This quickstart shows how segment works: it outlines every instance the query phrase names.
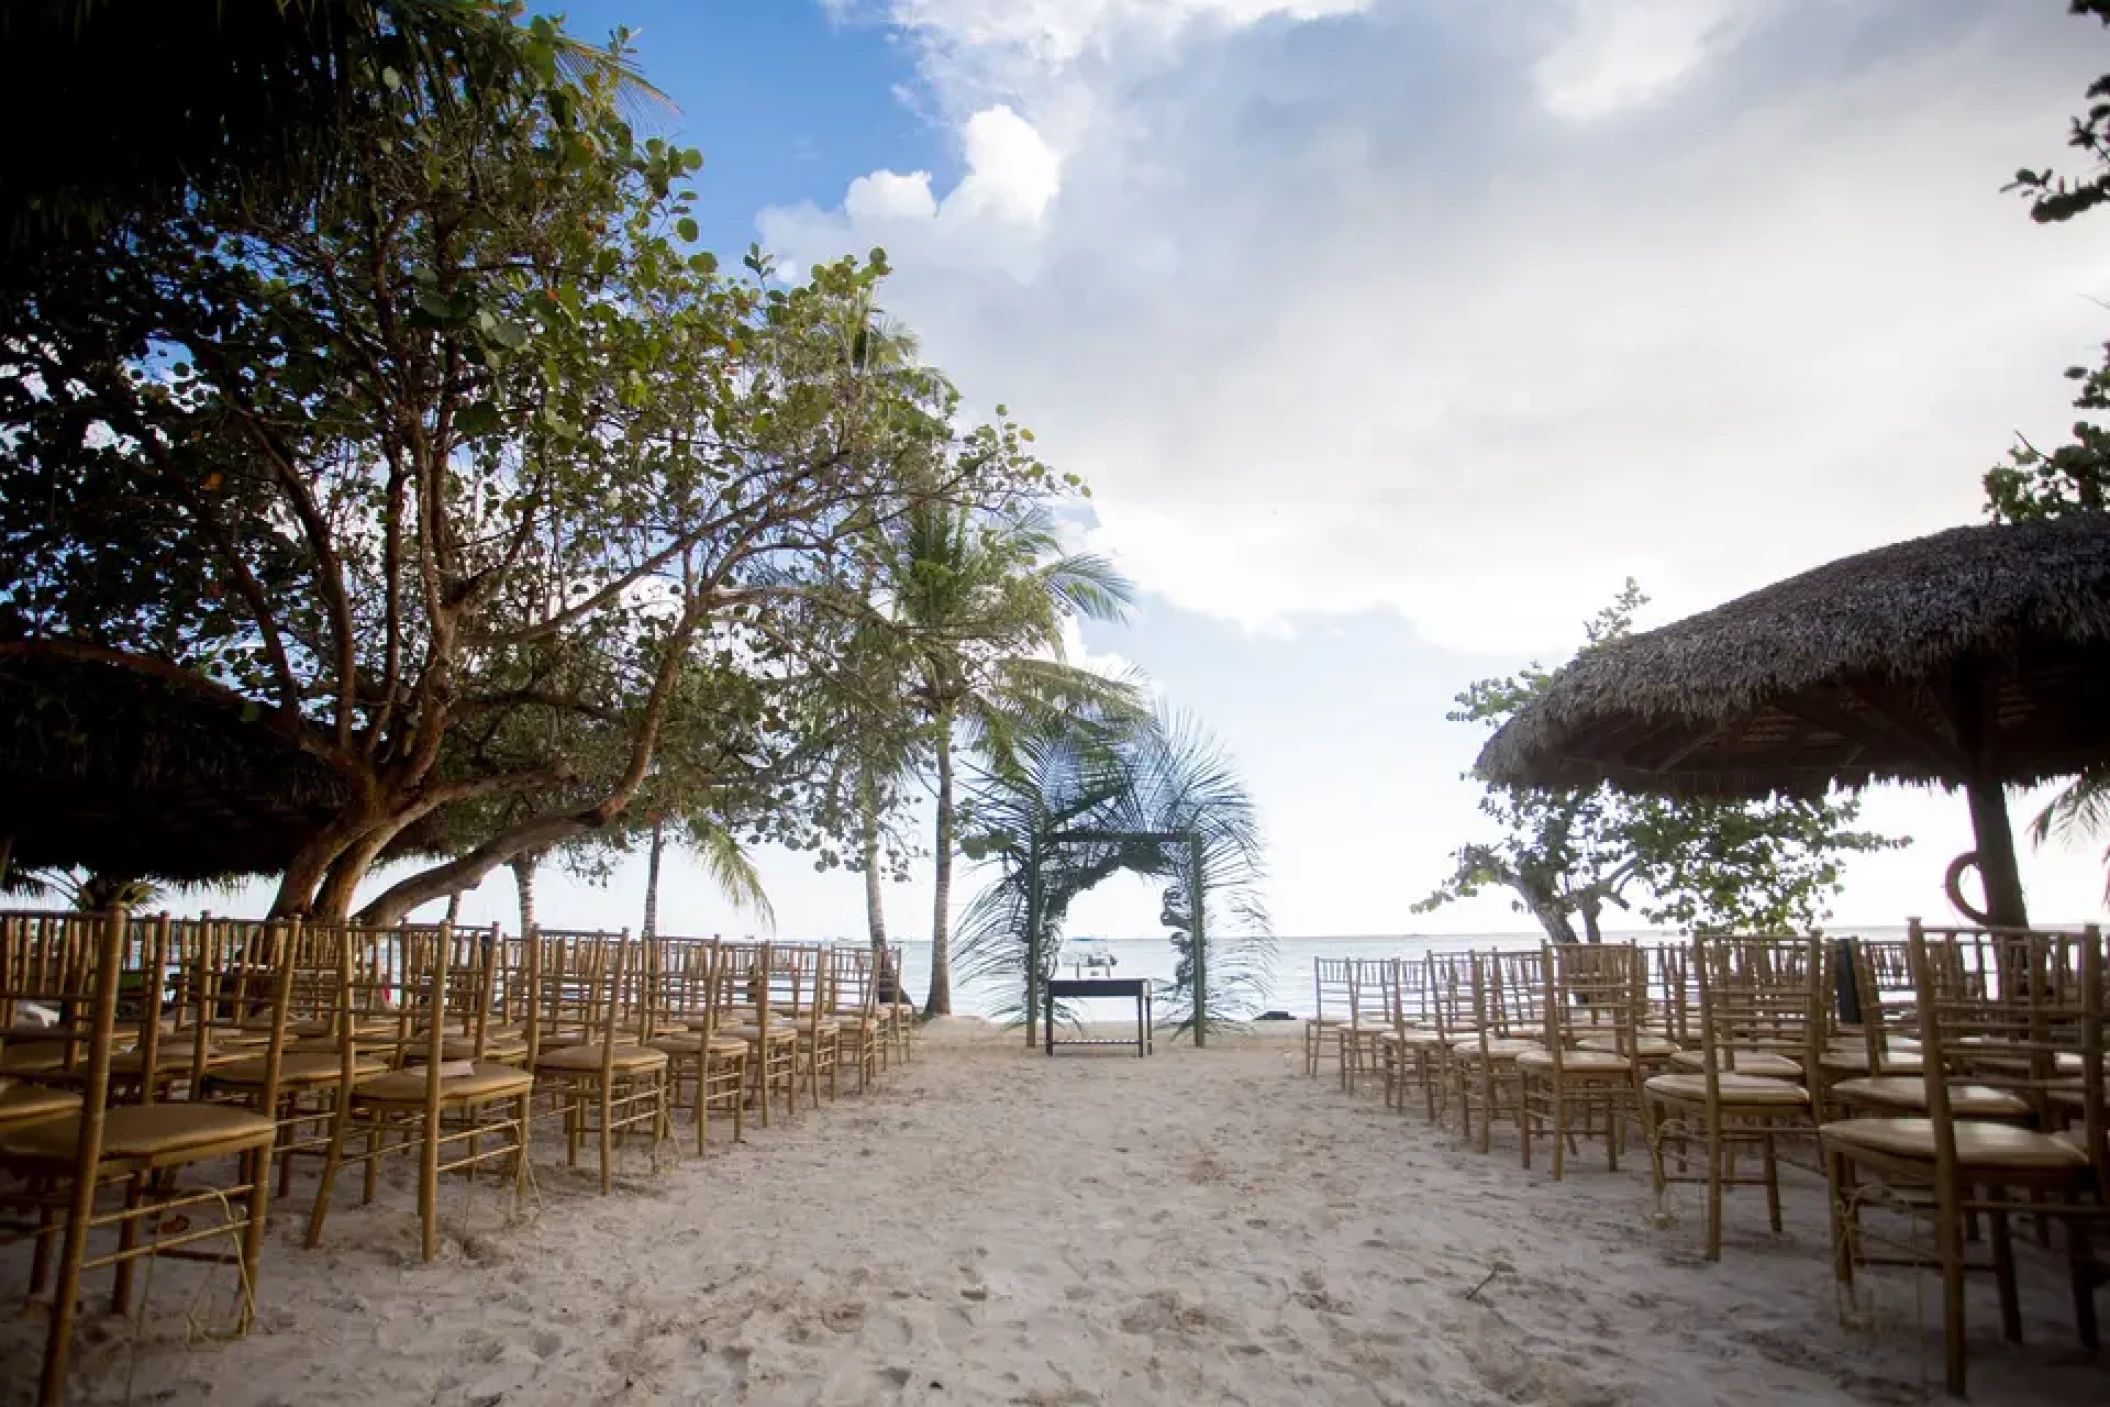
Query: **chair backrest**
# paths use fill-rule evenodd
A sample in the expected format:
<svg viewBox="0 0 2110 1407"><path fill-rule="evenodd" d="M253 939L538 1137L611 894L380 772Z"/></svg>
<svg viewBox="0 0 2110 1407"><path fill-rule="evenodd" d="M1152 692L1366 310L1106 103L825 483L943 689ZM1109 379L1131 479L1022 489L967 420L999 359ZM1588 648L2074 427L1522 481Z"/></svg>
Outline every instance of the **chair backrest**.
<svg viewBox="0 0 2110 1407"><path fill-rule="evenodd" d="M852 944L835 946L830 957L830 976L828 1010L839 1016L855 1018L862 1024L869 1024L877 1009L876 963L869 947Z"/></svg>
<svg viewBox="0 0 2110 1407"><path fill-rule="evenodd" d="M1353 961L1348 959L1314 958L1315 1017L1345 1019L1353 1006Z"/></svg>
<svg viewBox="0 0 2110 1407"><path fill-rule="evenodd" d="M2083 1145L2099 1172L2110 1167L2103 1122L2105 973L2102 937L2094 924L2078 932L2007 929L1926 929L1915 919L1909 923L1908 944L1917 990L1922 1062L1929 1114L1937 1130L1937 1164L1954 1170L1954 1140L1948 1081L1958 1076L2016 1094L2031 1104L2041 1128L2055 1124L2054 1095L2079 1083ZM1983 952L1990 964L1976 973L1966 972L1970 954Z"/></svg>
<svg viewBox="0 0 2110 1407"><path fill-rule="evenodd" d="M1423 961L1427 975L1424 992L1425 1010L1429 1021L1440 1035L1447 1039L1464 1037L1475 1029L1473 954L1469 952L1430 952Z"/></svg>
<svg viewBox="0 0 2110 1407"><path fill-rule="evenodd" d="M1821 1052L1819 1013L1823 972L1819 939L1812 935L1702 935L1694 938L1692 964L1700 1014L1700 1032L1710 1099L1717 1097L1718 1074L1736 1072L1739 1058L1756 1053L1782 1054L1811 1066Z"/></svg>
<svg viewBox="0 0 2110 1407"><path fill-rule="evenodd" d="M75 1071L85 1056L99 973L99 958L106 920L102 915L72 911L0 913L0 1065L6 1065L8 1049L45 1058L56 1055L63 1070Z"/></svg>
<svg viewBox="0 0 2110 1407"><path fill-rule="evenodd" d="M539 930L529 960L535 983L529 1011L531 1042L536 1049L556 1039L590 1042L605 1040L614 1012L611 1003L616 994L610 974L614 951L626 936L604 931Z"/></svg>
<svg viewBox="0 0 2110 1407"><path fill-rule="evenodd" d="M1396 980L1396 959L1353 959L1349 961L1348 996L1345 1017L1346 1024L1354 1031L1384 1029L1392 1026L1394 1008L1393 987Z"/></svg>
<svg viewBox="0 0 2110 1407"><path fill-rule="evenodd" d="M1547 988L1544 1003L1544 1041L1558 1069L1564 1053L1577 1049L1585 1038L1611 1043L1616 1054L1633 1061L1638 1055L1637 1038L1642 1005L1642 954L1631 942L1596 944L1545 944L1540 953Z"/></svg>

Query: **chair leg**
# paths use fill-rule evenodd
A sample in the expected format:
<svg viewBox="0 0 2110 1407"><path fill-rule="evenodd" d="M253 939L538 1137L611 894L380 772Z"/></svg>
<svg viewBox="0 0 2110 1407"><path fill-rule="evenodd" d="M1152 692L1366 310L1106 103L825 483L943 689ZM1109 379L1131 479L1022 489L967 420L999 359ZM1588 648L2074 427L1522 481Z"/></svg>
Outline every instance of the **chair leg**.
<svg viewBox="0 0 2110 1407"><path fill-rule="evenodd" d="M1943 1285L1943 1321L1945 1384L1951 1394L1961 1397L1965 1391L1966 1328L1961 1217L1954 1208L1951 1188L1937 1192L1936 1235Z"/></svg>
<svg viewBox="0 0 2110 1407"><path fill-rule="evenodd" d="M305 1243L311 1250L319 1245L335 1179L341 1165L349 1113L341 1104L333 1116L331 1135L309 1220Z"/></svg>
<svg viewBox="0 0 2110 1407"><path fill-rule="evenodd" d="M2000 1307L2003 1335L2009 1342L2020 1343L2023 1335L2015 1275L2015 1266L2009 1217L2005 1211L1993 1210L1988 1213L1991 1250Z"/></svg>
<svg viewBox="0 0 2110 1407"><path fill-rule="evenodd" d="M423 1260L429 1264L437 1258L438 1250L437 1212L440 1142L443 1122L437 1109L428 1111L422 1122L423 1141L420 1151L420 1172L419 1195Z"/></svg>
<svg viewBox="0 0 2110 1407"><path fill-rule="evenodd" d="M95 1185L92 1169L85 1169L73 1180L71 1200L64 1227L59 1259L56 1291L49 1324L39 1391L39 1407L58 1407L63 1399L71 1334L75 1317L90 1222L93 1213Z"/></svg>
<svg viewBox="0 0 2110 1407"><path fill-rule="evenodd" d="M1851 1160L1843 1154L1834 1153L1826 1160L1830 1195L1835 1281L1841 1285L1851 1286L1853 1282L1853 1248L1857 1241L1858 1214L1856 1205L1855 1171Z"/></svg>
<svg viewBox="0 0 2110 1407"><path fill-rule="evenodd" d="M598 1133L601 1193L604 1197L612 1194L613 1134L613 1079L598 1080L600 1123Z"/></svg>
<svg viewBox="0 0 2110 1407"><path fill-rule="evenodd" d="M140 1213L149 1174L141 1171L126 1179L123 1216L119 1231L119 1254L125 1258L119 1260L115 1268L111 1308L112 1314L125 1315L131 1311L132 1288L136 1263L128 1254L137 1248L142 1220Z"/></svg>
<svg viewBox="0 0 2110 1407"><path fill-rule="evenodd" d="M1710 1262L1720 1260L1722 1233L1722 1182L1724 1174L1724 1160L1723 1129L1718 1118L1710 1111L1706 1132L1708 1164L1707 1183L1707 1241L1705 1257Z"/></svg>
<svg viewBox="0 0 2110 1407"><path fill-rule="evenodd" d="M2101 1273L2092 1258L2087 1226L2081 1217L2065 1218L2068 1263L2077 1334L2083 1346L2092 1351L2099 1347L2099 1333L2094 1301L2095 1284Z"/></svg>
<svg viewBox="0 0 2110 1407"><path fill-rule="evenodd" d="M1782 1202L1779 1183L1775 1128L1770 1123L1761 1129L1764 1180L1771 1231L1777 1235L1783 1232Z"/></svg>
<svg viewBox="0 0 2110 1407"><path fill-rule="evenodd" d="M271 1152L267 1146L254 1152L246 1221L244 1225L240 1251L244 1280L239 1331L245 1335L254 1323L256 1290L263 1251L270 1197Z"/></svg>
<svg viewBox="0 0 2110 1407"><path fill-rule="evenodd" d="M1564 1079L1557 1072L1550 1081L1552 1132L1551 1172L1554 1180L1559 1182L1564 1176L1564 1157L1568 1136L1568 1111Z"/></svg>

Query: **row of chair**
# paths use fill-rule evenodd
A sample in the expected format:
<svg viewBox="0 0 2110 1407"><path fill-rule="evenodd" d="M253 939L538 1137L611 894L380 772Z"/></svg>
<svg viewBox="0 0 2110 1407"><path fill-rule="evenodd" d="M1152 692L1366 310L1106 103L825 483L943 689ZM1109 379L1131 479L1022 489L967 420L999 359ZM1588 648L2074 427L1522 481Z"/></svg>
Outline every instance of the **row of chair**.
<svg viewBox="0 0 2110 1407"><path fill-rule="evenodd" d="M542 930L517 938L496 930L413 925L382 930L287 921L140 917L115 913L0 913L0 1174L0 1205L34 1241L30 1293L54 1292L40 1400L59 1401L82 1274L111 1268L115 1311L129 1310L136 1264L158 1254L217 1260L237 1267L240 1331L251 1317L275 1167L279 1196L290 1195L297 1159L318 1165L306 1242L320 1243L340 1174L357 1169L369 1202L385 1159L416 1160L423 1257L438 1254L440 1178L490 1172L509 1183L516 1206L529 1184L531 1132L542 1122L561 1124L571 1165L593 1145L605 1196L624 1145L641 1143L657 1167L681 1112L693 1117L696 1154L705 1154L714 1117L740 1142L750 1110L763 1124L838 1096L847 1073L861 1092L896 1060L912 1055L914 1010L901 1000L899 950Z"/></svg>
<svg viewBox="0 0 2110 1407"><path fill-rule="evenodd" d="M2004 1334L2021 1338L2011 1218L2025 1214L2064 1250L2078 1336L2091 1349L2098 1343L2093 1291L2108 1277L2092 1238L2105 1219L2110 1166L2103 1022L2110 995L2101 933L1925 927L1914 919L1903 941L1827 940L1812 936L1703 936L1688 943L1571 945L1374 960L1319 960L1314 973L1317 1012L1304 1026L1305 1071L1314 1077L1331 1057L1346 1091L1381 1087L1388 1105L1457 1126L1468 1145L1489 1152L1496 1127L1514 1127L1524 1167L1544 1145L1557 1179L1577 1138L1602 1140L1611 1170L1633 1136L1647 1148L1656 1191L1687 1180L1707 1189L1706 1257L1720 1258L1725 1190L1763 1186L1772 1230L1781 1230L1781 1167L1802 1165L1827 1177L1835 1277L1848 1285L1863 1265L1902 1264L1938 1269L1943 1283L1945 1380L1959 1394L1965 1382L1965 1275L1989 1271L1997 1283ZM1875 1208L1901 1212L1933 1232L1910 1240L1865 1215ZM1982 1225L1988 1252L1970 1250Z"/></svg>

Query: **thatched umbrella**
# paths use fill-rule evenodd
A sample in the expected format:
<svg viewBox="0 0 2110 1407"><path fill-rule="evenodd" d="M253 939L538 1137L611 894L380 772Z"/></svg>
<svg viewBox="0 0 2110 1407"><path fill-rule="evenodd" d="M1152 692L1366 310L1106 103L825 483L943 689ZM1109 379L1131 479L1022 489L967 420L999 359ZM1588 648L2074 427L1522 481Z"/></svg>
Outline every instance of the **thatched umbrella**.
<svg viewBox="0 0 2110 1407"><path fill-rule="evenodd" d="M2021 925L2027 920L2002 786L2039 782L2110 762L2110 514L2032 523L1960 528L1842 559L1668 626L1588 651L1558 675L1545 694L1496 733L1479 756L1478 772L1495 783L1565 787L1607 781L1624 790L1686 796L1822 795L1829 787L1892 780L1964 789L1968 795L1991 922Z"/></svg>
<svg viewBox="0 0 2110 1407"><path fill-rule="evenodd" d="M184 883L281 870L296 850L339 813L351 792L345 778L279 732L246 715L241 706L209 700L149 677L97 663L60 659L12 658L0 663L0 840L10 839L15 868L81 866L95 873Z"/></svg>

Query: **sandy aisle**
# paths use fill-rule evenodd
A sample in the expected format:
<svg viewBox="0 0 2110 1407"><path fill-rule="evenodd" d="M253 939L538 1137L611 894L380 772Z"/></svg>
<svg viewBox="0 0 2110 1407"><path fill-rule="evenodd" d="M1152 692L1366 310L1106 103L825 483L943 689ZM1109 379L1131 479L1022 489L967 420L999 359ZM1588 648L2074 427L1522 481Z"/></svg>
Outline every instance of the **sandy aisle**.
<svg viewBox="0 0 2110 1407"><path fill-rule="evenodd" d="M1485 1159L1422 1124L1304 1081L1282 1040L1249 1039L1203 1053L1165 1045L1147 1062L1102 1055L1030 1058L1007 1040L932 1048L882 1086L654 1179L638 1164L606 1202L544 1156L539 1217L505 1232L496 1196L453 1187L442 1263L419 1265L403 1172L372 1210L333 1215L323 1252L298 1249L294 1216L275 1220L257 1335L231 1347L184 1350L182 1309L194 1267L161 1267L137 1365L125 1326L103 1320L74 1380L85 1400L132 1400L238 1404L881 1403L1641 1403L1912 1402L1938 1370L1938 1339L1912 1331L1915 1287L1907 1277L1877 1287L1875 1333L1838 1328L1826 1261L1821 1188L1803 1177L1790 1189L1791 1234L1774 1242L1754 1193L1732 1204L1725 1262L1700 1263L1694 1197L1661 1229L1640 1169L1607 1175L1590 1155L1564 1185L1517 1167L1512 1145ZM2059 1273L2030 1254L2029 1349L1999 1348L1989 1285L1974 1286L1973 1401L1980 1404L2110 1401L2110 1371L2078 1361ZM6 1403L26 1399L38 1320L16 1313L0 1341ZM23 1257L10 1251L0 1273L19 1286Z"/></svg>

